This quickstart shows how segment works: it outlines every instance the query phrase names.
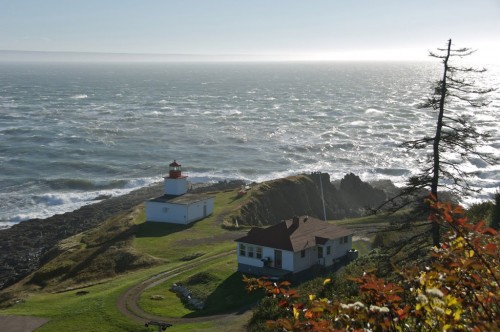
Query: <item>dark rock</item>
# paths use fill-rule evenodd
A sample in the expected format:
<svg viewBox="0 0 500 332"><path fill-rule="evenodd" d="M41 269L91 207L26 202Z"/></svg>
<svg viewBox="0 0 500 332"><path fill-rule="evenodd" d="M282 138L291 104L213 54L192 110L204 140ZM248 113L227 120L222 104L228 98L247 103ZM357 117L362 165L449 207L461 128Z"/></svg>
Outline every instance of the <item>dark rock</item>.
<svg viewBox="0 0 500 332"><path fill-rule="evenodd" d="M326 173L315 172L310 174L285 178L267 182L258 186L252 194L252 199L242 207L239 215L235 216L240 224L258 226L275 223L283 219L289 219L296 215L309 215L323 220L326 213L326 219L341 219L351 217L358 217L364 215L368 209L379 206L387 197L383 190L374 188L369 184L361 181L355 174L348 174L336 185L330 181L330 176Z"/></svg>

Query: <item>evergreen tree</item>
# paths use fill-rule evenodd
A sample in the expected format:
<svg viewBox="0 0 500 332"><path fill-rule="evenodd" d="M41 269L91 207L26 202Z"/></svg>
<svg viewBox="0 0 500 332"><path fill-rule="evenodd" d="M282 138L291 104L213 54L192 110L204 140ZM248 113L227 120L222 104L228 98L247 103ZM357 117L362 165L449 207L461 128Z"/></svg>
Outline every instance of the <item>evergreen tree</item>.
<svg viewBox="0 0 500 332"><path fill-rule="evenodd" d="M405 142L401 145L409 150L422 149L432 151L421 164L419 173L409 178L407 185L398 197L389 201L401 205L413 201L407 197L417 197L424 190L429 191L438 200L438 194L447 191L458 194L463 197L477 190L472 187L468 181L469 174L461 168L460 164L472 158L479 158L487 163L492 164L496 162L495 155L482 152L478 149L489 137L488 133L478 131L469 118L459 110L474 108L480 108L488 105L484 95L494 90L488 87L484 88L473 80L473 75L482 73L487 70L470 67L454 66L451 59L466 57L475 52L469 48L452 48L452 42L450 38L446 48L438 49L436 53L430 52L430 56L441 60L443 64L443 70L442 77L435 83L432 94L420 108L425 109L430 109L437 112L436 127L433 135ZM432 232L433 244L439 246L440 238L438 225L434 223Z"/></svg>
<svg viewBox="0 0 500 332"><path fill-rule="evenodd" d="M490 226L495 229L498 230L500 230L500 192L497 192L495 195L495 204L493 207L493 209L491 217L491 221Z"/></svg>

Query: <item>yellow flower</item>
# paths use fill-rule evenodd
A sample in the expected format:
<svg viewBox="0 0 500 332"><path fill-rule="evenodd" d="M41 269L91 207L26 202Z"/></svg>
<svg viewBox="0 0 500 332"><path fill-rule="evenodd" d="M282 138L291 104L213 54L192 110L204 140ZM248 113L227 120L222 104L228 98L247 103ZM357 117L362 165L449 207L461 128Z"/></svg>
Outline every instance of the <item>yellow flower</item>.
<svg viewBox="0 0 500 332"><path fill-rule="evenodd" d="M323 285L325 285L331 282L331 280L332 279L328 278L324 280Z"/></svg>

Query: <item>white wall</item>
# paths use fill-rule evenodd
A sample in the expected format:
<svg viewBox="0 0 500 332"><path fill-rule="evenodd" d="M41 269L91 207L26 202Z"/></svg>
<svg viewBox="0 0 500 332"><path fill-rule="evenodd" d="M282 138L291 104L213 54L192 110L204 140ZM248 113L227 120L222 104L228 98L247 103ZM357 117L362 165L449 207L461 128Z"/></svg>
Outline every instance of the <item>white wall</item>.
<svg viewBox="0 0 500 332"><path fill-rule="evenodd" d="M290 251L280 250L282 253L282 265L281 269L287 270L289 271L293 271L293 252ZM270 267L275 267L275 248L263 247L263 258L270 257L271 261Z"/></svg>
<svg viewBox="0 0 500 332"><path fill-rule="evenodd" d="M187 224L201 219L213 213L214 198L211 197L205 200L197 202L188 205L174 204L166 202L162 202L146 201L145 205L146 209L146 221L163 222L178 224Z"/></svg>
<svg viewBox="0 0 500 332"><path fill-rule="evenodd" d="M293 262L294 257L294 253L290 251L282 251L282 269L290 271L294 271L294 260Z"/></svg>
<svg viewBox="0 0 500 332"><path fill-rule="evenodd" d="M240 255L240 243L238 243L237 248L237 259L238 263L258 267L263 267L264 265L262 259L270 258L271 262L269 266L271 267L275 267L274 262L274 255L275 249L267 247L262 247L262 258L257 258L255 253L258 246L244 243L247 251L249 246L254 248L254 253L253 257L243 256ZM293 271L293 252L282 250L282 265L281 269Z"/></svg>
<svg viewBox="0 0 500 332"><path fill-rule="evenodd" d="M335 260L344 256L352 247L352 236L349 234L347 243L341 243L340 238L329 240L324 244L309 248L305 250L305 257L302 259L300 251L294 253L294 271L297 272L307 269L315 264L319 264L325 266L332 266ZM318 258L318 247L323 247L323 258ZM328 247L330 247L330 254L328 254Z"/></svg>
<svg viewBox="0 0 500 332"><path fill-rule="evenodd" d="M332 258L336 259L342 257L351 249L352 249L352 235L350 235L349 234L347 243L345 243L341 244L340 238L338 239L334 239L333 242L333 249L332 247L333 252L333 256Z"/></svg>
<svg viewBox="0 0 500 332"><path fill-rule="evenodd" d="M213 210L214 203L214 199L215 198L211 197L205 200L189 204L187 212L187 222L189 223L203 218L211 214L212 214Z"/></svg>
<svg viewBox="0 0 500 332"><path fill-rule="evenodd" d="M245 243L239 243L238 241L237 246L237 259L238 263L249 265L257 267L263 267L264 265L262 259L264 259L264 247L259 247L263 249L263 253L262 258L257 258L256 255L256 248L260 246L258 246ZM244 245L245 247L245 256L241 256L240 253L240 245ZM254 253L253 257L248 257L248 249L249 247L253 247L253 251Z"/></svg>
<svg viewBox="0 0 500 332"><path fill-rule="evenodd" d="M178 224L188 224L187 217L187 206L185 205L171 204L163 202L146 201L146 221L163 222Z"/></svg>
<svg viewBox="0 0 500 332"><path fill-rule="evenodd" d="M188 182L186 177L182 177L180 178L164 178L164 193L168 195L181 195L186 193L188 189Z"/></svg>
<svg viewBox="0 0 500 332"><path fill-rule="evenodd" d="M309 268L313 265L317 263L318 259L317 258L317 253L316 248L308 248L306 249L305 250L305 257L301 257L301 252L299 251L294 253L294 272L297 272L302 271Z"/></svg>

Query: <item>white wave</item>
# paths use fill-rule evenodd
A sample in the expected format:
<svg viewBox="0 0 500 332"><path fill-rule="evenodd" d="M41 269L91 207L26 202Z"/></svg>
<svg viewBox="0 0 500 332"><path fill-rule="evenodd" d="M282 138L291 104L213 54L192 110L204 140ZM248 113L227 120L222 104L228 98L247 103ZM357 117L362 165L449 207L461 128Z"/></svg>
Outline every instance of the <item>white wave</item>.
<svg viewBox="0 0 500 332"><path fill-rule="evenodd" d="M3 229L10 228L13 224L13 222L8 222L0 221L0 230Z"/></svg>
<svg viewBox="0 0 500 332"><path fill-rule="evenodd" d="M347 126L358 127L364 127L366 126L366 122L361 120L357 120L359 121L354 121L349 123L348 125L347 123Z"/></svg>
<svg viewBox="0 0 500 332"><path fill-rule="evenodd" d="M80 99L84 99L88 98L88 95L86 94L76 94L78 95L74 95L69 98L73 99L77 99L76 100Z"/></svg>
<svg viewBox="0 0 500 332"><path fill-rule="evenodd" d="M365 114L375 116L379 116L385 114L385 112L377 109L371 108L370 108L365 111Z"/></svg>

